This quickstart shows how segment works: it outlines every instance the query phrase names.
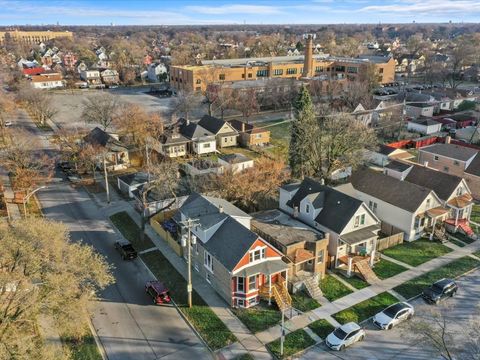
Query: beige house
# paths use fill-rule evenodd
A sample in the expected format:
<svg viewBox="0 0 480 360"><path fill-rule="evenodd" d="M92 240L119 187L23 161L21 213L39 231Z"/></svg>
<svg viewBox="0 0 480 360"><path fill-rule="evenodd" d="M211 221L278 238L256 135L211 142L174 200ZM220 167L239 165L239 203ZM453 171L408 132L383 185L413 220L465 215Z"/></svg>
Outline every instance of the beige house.
<svg viewBox="0 0 480 360"><path fill-rule="evenodd" d="M233 126L229 123L221 119L207 115L204 115L198 123L202 127L210 132L215 135L217 143L217 148L237 146L238 142L237 141L238 133Z"/></svg>

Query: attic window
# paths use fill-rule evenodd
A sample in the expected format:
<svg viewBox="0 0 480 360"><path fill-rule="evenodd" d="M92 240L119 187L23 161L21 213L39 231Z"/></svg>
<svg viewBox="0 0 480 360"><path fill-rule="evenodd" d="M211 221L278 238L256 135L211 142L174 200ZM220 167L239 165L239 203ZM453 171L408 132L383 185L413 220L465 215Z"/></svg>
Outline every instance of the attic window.
<svg viewBox="0 0 480 360"><path fill-rule="evenodd" d="M265 259L266 255L266 247L262 247L264 248L257 249L253 251L250 252L249 257L250 262L253 262Z"/></svg>
<svg viewBox="0 0 480 360"><path fill-rule="evenodd" d="M309 213L310 209L310 207L308 203L306 206L306 213Z"/></svg>

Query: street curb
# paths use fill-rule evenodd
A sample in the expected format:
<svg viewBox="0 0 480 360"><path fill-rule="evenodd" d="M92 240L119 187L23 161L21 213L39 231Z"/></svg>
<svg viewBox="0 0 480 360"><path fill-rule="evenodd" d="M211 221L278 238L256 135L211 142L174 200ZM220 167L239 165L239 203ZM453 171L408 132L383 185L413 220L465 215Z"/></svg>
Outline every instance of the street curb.
<svg viewBox="0 0 480 360"><path fill-rule="evenodd" d="M88 317L88 325L93 336L98 349L101 356L103 360L108 360L108 357L104 348L103 344L98 336L98 335L92 323L92 321L90 317Z"/></svg>

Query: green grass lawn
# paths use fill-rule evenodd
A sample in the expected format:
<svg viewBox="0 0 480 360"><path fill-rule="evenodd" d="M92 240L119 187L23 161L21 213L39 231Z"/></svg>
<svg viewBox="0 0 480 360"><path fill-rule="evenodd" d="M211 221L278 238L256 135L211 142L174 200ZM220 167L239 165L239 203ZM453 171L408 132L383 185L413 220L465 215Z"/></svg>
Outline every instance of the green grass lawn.
<svg viewBox="0 0 480 360"><path fill-rule="evenodd" d="M334 326L330 324L327 320L323 319L321 319L315 321L308 326L312 331L322 339L325 339L335 328Z"/></svg>
<svg viewBox="0 0 480 360"><path fill-rule="evenodd" d="M265 128L270 131L271 138L274 139L283 140L288 142L290 138L291 132L291 122L284 122L288 119L280 119L272 121L264 122L259 122L254 125L258 127Z"/></svg>
<svg viewBox="0 0 480 360"><path fill-rule="evenodd" d="M454 238L450 237L449 239L449 243L450 242L460 247L463 247L467 245L461 241L458 240Z"/></svg>
<svg viewBox="0 0 480 360"><path fill-rule="evenodd" d="M371 285L364 280L355 275L350 277L350 278L345 276L339 272L339 273L336 274L355 288L358 289L362 289L369 286Z"/></svg>
<svg viewBox="0 0 480 360"><path fill-rule="evenodd" d="M120 212L110 216L110 219L115 226L122 234L133 246L137 251L142 251L154 247L153 243L147 235L144 236L143 242L140 237L140 233L141 229L130 216L127 212Z"/></svg>
<svg viewBox="0 0 480 360"><path fill-rule="evenodd" d="M279 359L283 359L291 356L315 344L315 342L303 329L299 329L286 335L284 342L284 353L282 357L280 354L280 338L272 342L267 344L268 349Z"/></svg>
<svg viewBox="0 0 480 360"><path fill-rule="evenodd" d="M321 306L320 303L306 294L305 292L301 291L302 292L298 292L295 294L291 295L292 299L292 306L296 309L301 310L299 311L306 312L315 309Z"/></svg>
<svg viewBox="0 0 480 360"><path fill-rule="evenodd" d="M480 257L480 251L477 251L473 253L472 254L478 257Z"/></svg>
<svg viewBox="0 0 480 360"><path fill-rule="evenodd" d="M394 276L402 272L407 270L407 268L398 264L392 262L385 259L382 259L376 263L373 269L373 270L378 277L383 280L384 279Z"/></svg>
<svg viewBox="0 0 480 360"><path fill-rule="evenodd" d="M72 360L102 360L102 357L99 351L96 343L92 334L88 334L80 339L75 339L67 337L61 337L64 346L69 350L72 356Z"/></svg>
<svg viewBox="0 0 480 360"><path fill-rule="evenodd" d="M480 224L480 204L475 204L472 206L472 210L470 218L473 221L479 224Z"/></svg>
<svg viewBox="0 0 480 360"><path fill-rule="evenodd" d="M222 154L232 154L239 153L244 155L251 159L255 159L259 157L260 153L251 150L246 148L236 147L228 147L224 148L221 148L220 150Z"/></svg>
<svg viewBox="0 0 480 360"><path fill-rule="evenodd" d="M188 308L187 303L188 299L187 286L187 282L180 273L178 273L160 251L156 250L140 255L142 259L156 277L167 285L170 291L171 295L181 311L189 320L212 350L216 350L235 342L236 338L233 334L211 309L205 303L195 290L192 292L193 308Z"/></svg>
<svg viewBox="0 0 480 360"><path fill-rule="evenodd" d="M275 308L269 309L263 308L259 306L247 309L237 308L239 309L231 309L234 313L245 325L248 329L254 333L265 330L279 323L281 319L281 312Z"/></svg>
<svg viewBox="0 0 480 360"><path fill-rule="evenodd" d="M320 280L319 285L323 293L323 296L329 300L329 301L333 301L337 299L352 293L352 291L339 281L330 275L325 275L324 279Z"/></svg>
<svg viewBox="0 0 480 360"><path fill-rule="evenodd" d="M467 256L466 256L441 267L410 280L394 288L394 290L403 296L408 299L420 294L424 288L428 287L433 283L443 278L455 278L476 267L480 266L480 261Z"/></svg>
<svg viewBox="0 0 480 360"><path fill-rule="evenodd" d="M357 304L351 307L332 315L340 324L344 324L352 321L358 323L363 321L374 315L390 305L400 301L395 297L386 291L371 298Z"/></svg>
<svg viewBox="0 0 480 360"><path fill-rule="evenodd" d="M467 244L470 244L474 242L475 240L468 236L459 232L458 232L453 235L453 236L459 240ZM473 226L472 229L473 231Z"/></svg>
<svg viewBox="0 0 480 360"><path fill-rule="evenodd" d="M418 240L410 242L406 242L384 250L383 253L387 256L412 266L416 266L443 255L452 251L450 248L437 242L422 238Z"/></svg>

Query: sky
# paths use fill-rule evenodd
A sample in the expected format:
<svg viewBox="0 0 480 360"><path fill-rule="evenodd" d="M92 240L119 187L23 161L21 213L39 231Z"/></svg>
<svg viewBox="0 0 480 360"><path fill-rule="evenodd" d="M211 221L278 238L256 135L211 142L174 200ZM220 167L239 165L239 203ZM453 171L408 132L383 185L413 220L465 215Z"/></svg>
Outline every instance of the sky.
<svg viewBox="0 0 480 360"><path fill-rule="evenodd" d="M278 0L274 1L260 0L78 0L0 0L0 25L44 25L48 24L73 25L153 25L252 24L306 24L363 23L410 23L414 21L418 23L429 22L480 22L480 0L377 0L373 1L363 0Z"/></svg>

